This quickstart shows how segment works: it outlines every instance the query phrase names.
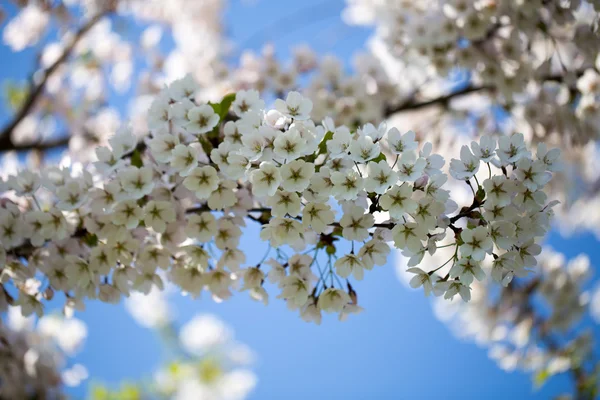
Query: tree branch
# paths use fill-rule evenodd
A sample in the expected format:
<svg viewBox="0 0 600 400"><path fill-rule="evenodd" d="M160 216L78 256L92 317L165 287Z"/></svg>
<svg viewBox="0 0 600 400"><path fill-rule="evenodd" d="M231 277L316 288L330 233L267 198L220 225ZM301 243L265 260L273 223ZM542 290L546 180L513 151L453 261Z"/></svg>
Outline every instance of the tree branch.
<svg viewBox="0 0 600 400"><path fill-rule="evenodd" d="M485 201L479 202L474 199L473 203L468 207L462 209L460 213L450 218L450 223L452 224L456 222L460 219L466 217L468 217L471 213L473 211L481 206L485 203Z"/></svg>
<svg viewBox="0 0 600 400"><path fill-rule="evenodd" d="M72 136L64 136L51 140L45 141L41 141L32 143L16 144L8 143L9 147L2 147L7 144L0 140L0 152L7 151L15 150L20 151L27 151L34 150L43 151L57 148L67 146Z"/></svg>
<svg viewBox="0 0 600 400"><path fill-rule="evenodd" d="M473 93L483 91L492 91L496 89L494 86L490 85L477 86L470 83L461 89L455 91L429 100L421 101L416 101L413 97L402 103L392 107L388 107L384 112L384 116L388 117L394 114L402 112L415 110L436 105L447 105L449 101L455 98L464 96ZM573 76L578 78L582 76L586 69L580 69L573 71L567 71L563 74L554 74L541 77L540 81L543 82L551 81L558 82L564 82L566 77L571 74Z"/></svg>
<svg viewBox="0 0 600 400"><path fill-rule="evenodd" d="M36 86L33 75L30 79L30 82L28 94L21 107L13 118L2 130L0 134L0 151L17 150L25 150L34 148L47 147L42 144L23 146L19 146L13 143L11 136L16 127L29 113L44 90L47 82L50 77L58 68L63 63L67 60L80 40L100 19L108 13L108 10L101 12L93 17L88 22L78 29L70 44L64 50L60 57L43 72L43 76L40 82ZM61 143L52 146L55 147Z"/></svg>
<svg viewBox="0 0 600 400"><path fill-rule="evenodd" d="M490 86L474 86L471 84L461 89L442 96L437 97L433 99L421 102L411 99L399 105L392 107L388 107L383 114L387 117L400 112L414 110L434 105L440 105L447 104L451 99L469 94L475 92L492 89Z"/></svg>

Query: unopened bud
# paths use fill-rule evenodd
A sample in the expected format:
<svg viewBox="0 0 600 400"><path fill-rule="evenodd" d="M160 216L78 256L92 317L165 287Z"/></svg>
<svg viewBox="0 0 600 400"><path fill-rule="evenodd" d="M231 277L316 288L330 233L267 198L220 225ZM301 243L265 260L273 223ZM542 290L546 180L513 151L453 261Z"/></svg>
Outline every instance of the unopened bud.
<svg viewBox="0 0 600 400"><path fill-rule="evenodd" d="M47 300L52 300L54 296L54 289L53 291L52 287L49 286L44 290L43 295L43 297Z"/></svg>
<svg viewBox="0 0 600 400"><path fill-rule="evenodd" d="M429 178L427 175L423 175L423 176L417 179L414 184L414 189L416 190L418 189L422 189L427 185Z"/></svg>

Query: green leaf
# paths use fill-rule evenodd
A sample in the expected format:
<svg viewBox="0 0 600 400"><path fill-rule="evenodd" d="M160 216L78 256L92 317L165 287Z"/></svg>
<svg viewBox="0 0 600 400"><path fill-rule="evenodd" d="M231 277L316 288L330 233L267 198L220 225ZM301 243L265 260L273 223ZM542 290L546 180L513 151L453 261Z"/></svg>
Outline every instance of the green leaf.
<svg viewBox="0 0 600 400"><path fill-rule="evenodd" d="M319 145L319 153L317 154L325 154L327 151L327 142L333 138L333 132L329 131L328 131L323 138L320 144Z"/></svg>
<svg viewBox="0 0 600 400"><path fill-rule="evenodd" d="M536 389L538 389L542 387L545 383L551 376L550 372L546 369L544 369L537 372L534 377L534 385Z"/></svg>
<svg viewBox="0 0 600 400"><path fill-rule="evenodd" d="M141 168L143 165L143 163L140 151L137 149L135 149L131 157L131 164L136 167Z"/></svg>
<svg viewBox="0 0 600 400"><path fill-rule="evenodd" d="M328 130L324 136L318 147L318 151L314 154L309 155L303 158L308 163L314 163L316 159L319 155L327 153L327 142L333 138L333 132L329 131ZM319 172L321 166L317 164L316 168L316 172Z"/></svg>
<svg viewBox="0 0 600 400"><path fill-rule="evenodd" d="M233 102L235 101L236 95L235 93L230 93L232 94L225 95L220 104L220 111L218 112L216 111L219 115L222 122L229 112L229 110Z"/></svg>
<svg viewBox="0 0 600 400"><path fill-rule="evenodd" d="M98 238L95 234L87 233L85 237L84 238L84 242L90 247L95 247L98 243Z"/></svg>
<svg viewBox="0 0 600 400"><path fill-rule="evenodd" d="M215 113L220 116L220 121L224 120L228 113L232 103L235 101L236 96L235 92L224 96L220 103L213 103L209 102L208 104L212 107Z"/></svg>
<svg viewBox="0 0 600 400"><path fill-rule="evenodd" d="M378 157L375 158L369 161L371 161L377 163L381 161L387 161L387 159L384 153L382 152L381 152Z"/></svg>
<svg viewBox="0 0 600 400"><path fill-rule="evenodd" d="M214 139L218 138L219 134L219 129L220 125L225 119L228 113L232 103L235 101L236 95L234 92L223 97L220 103L213 103L209 102L208 104L212 107L214 112L219 116L219 122L211 132L207 133L207 137ZM207 150L205 144L201 142L204 150L208 156L211 152ZM212 150L213 146L209 149Z"/></svg>
<svg viewBox="0 0 600 400"><path fill-rule="evenodd" d="M213 110L216 114L220 116L221 111L221 107L220 103L215 103L209 102L208 105L210 105L213 109Z"/></svg>
<svg viewBox="0 0 600 400"><path fill-rule="evenodd" d="M29 92L27 86L23 84L18 84L10 81L5 83L4 93L9 109L13 111L20 109Z"/></svg>
<svg viewBox="0 0 600 400"><path fill-rule="evenodd" d="M486 193L483 187L479 187L476 193L475 199L477 203L477 204L481 204L485 198L486 194Z"/></svg>

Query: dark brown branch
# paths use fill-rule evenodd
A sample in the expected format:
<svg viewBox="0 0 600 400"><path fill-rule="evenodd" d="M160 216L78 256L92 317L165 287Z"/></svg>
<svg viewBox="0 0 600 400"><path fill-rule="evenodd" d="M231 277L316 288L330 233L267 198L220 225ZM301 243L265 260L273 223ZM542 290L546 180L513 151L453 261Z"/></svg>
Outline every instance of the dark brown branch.
<svg viewBox="0 0 600 400"><path fill-rule="evenodd" d="M14 144L10 143L10 147L6 148L1 147L6 143L0 141L0 151L8 151L12 150L21 151L27 151L34 150L43 151L63 147L68 146L71 136L62 136L62 137L50 140L31 143L18 144Z"/></svg>
<svg viewBox="0 0 600 400"><path fill-rule="evenodd" d="M388 107L385 111L385 116L389 116L401 112L415 110L435 105L442 105L447 104L452 98L464 96L471 93L492 89L490 86L477 86L469 85L454 92L425 101L416 101L412 99L393 107Z"/></svg>
<svg viewBox="0 0 600 400"><path fill-rule="evenodd" d="M496 89L495 87L490 85L480 86L476 86L471 83L463 88L447 94L429 100L417 101L413 97L398 105L387 108L384 113L385 118L394 114L407 111L411 111L437 105L444 106L448 105L449 101L455 98L482 91L492 91ZM585 71L585 68L573 71L567 71L563 74L554 74L541 77L540 81L544 82L549 81L560 82L564 82L566 77L569 75L576 77L581 77Z"/></svg>
<svg viewBox="0 0 600 400"><path fill-rule="evenodd" d="M484 200L480 203L475 200L474 200L472 204L468 207L462 209L460 213L450 218L450 223L452 224L456 222L460 219L466 217L468 217L471 213L473 211L481 206L486 202Z"/></svg>
<svg viewBox="0 0 600 400"><path fill-rule="evenodd" d="M13 143L11 136L16 127L28 114L32 109L43 92L47 82L50 77L58 68L62 64L66 61L73 51L75 47L80 40L107 12L107 11L98 14L92 18L77 31L71 42L65 49L59 58L42 73L42 78L39 83L35 83L34 75L30 78L30 82L28 94L21 107L13 118L2 130L0 134L0 151L28 149L27 146L24 148ZM39 144L30 148L38 148L44 144Z"/></svg>

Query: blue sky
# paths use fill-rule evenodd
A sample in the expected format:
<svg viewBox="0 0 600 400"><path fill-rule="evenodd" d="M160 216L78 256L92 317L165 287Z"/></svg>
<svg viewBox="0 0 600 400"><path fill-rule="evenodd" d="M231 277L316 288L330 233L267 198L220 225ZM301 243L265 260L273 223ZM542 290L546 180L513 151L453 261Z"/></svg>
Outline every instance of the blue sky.
<svg viewBox="0 0 600 400"><path fill-rule="evenodd" d="M206 296L196 301L186 298L176 298L178 321L183 323L196 313L210 312L219 316L235 329L237 339L251 347L258 354L254 370L260 380L250 399L436 399L476 399L484 397L491 399L544 399L570 389L570 380L565 376L556 377L536 392L527 373L504 373L487 357L486 350L453 337L447 327L435 318L429 302L421 292L408 289L399 282L394 271L394 260L391 256L387 264L368 273L364 281L356 285L360 303L367 311L342 323L335 317L325 318L321 327L305 323L293 312L287 310L284 303L272 297L269 307L249 300L246 293L235 294L234 298L221 304L214 303ZM367 29L344 27L339 17L343 1L299 1L255 0L250 2L231 1L225 16L226 29L233 42L245 47L259 49L265 40L272 40L283 59L293 44L308 43L320 53L333 53L345 59L362 46L369 33ZM157 335L137 325L122 307L91 302L86 312L77 315L88 324L89 335L85 348L75 360L86 365L93 379L115 385L122 380L146 377L158 366L163 356ZM0 77L21 80L33 66L35 51L29 50L16 55L3 45L0 49ZM593 237L582 236L565 240L553 233L547 242L570 257L587 251L594 265L600 264L600 255ZM243 238L242 249L247 251L249 263L262 257L266 245L257 240L257 230L254 226ZM125 97L114 95L110 99L117 107L125 104ZM87 390L84 386L72 391L74 398L82 398ZM5 106L0 109L0 123L8 118ZM595 325L596 338L600 332Z"/></svg>

